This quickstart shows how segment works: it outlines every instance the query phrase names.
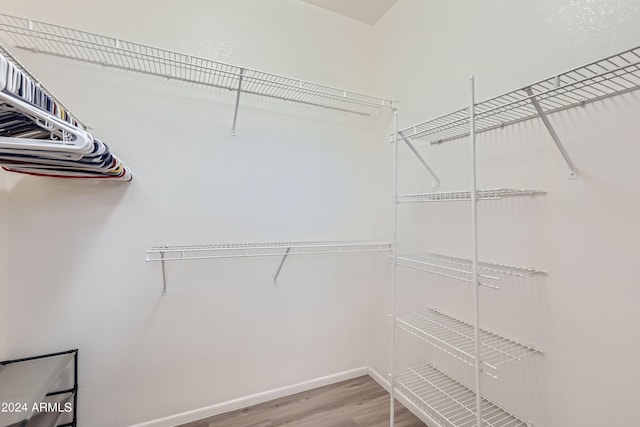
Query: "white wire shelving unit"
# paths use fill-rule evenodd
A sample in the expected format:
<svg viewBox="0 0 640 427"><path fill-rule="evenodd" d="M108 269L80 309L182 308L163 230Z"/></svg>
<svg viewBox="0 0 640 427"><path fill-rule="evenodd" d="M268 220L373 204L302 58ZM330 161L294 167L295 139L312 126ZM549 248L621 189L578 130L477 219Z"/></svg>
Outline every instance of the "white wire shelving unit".
<svg viewBox="0 0 640 427"><path fill-rule="evenodd" d="M407 312L397 316L397 326L406 332L428 343L455 358L471 366L475 364L474 345L474 326L434 309L429 309L423 312ZM541 352L531 345L525 345L513 340L485 330L481 330L480 339L482 372L497 380L497 371L500 366L510 362L519 361L526 357Z"/></svg>
<svg viewBox="0 0 640 427"><path fill-rule="evenodd" d="M473 283L473 261L470 259L434 253L424 253L420 254L402 255L397 257L397 264L404 267L462 281L469 283ZM510 278L523 279L528 276L537 275L546 275L545 271L535 269L531 267L527 268L494 263L478 262L478 268L480 281L480 285L495 289L499 289L497 282L506 277Z"/></svg>
<svg viewBox="0 0 640 427"><path fill-rule="evenodd" d="M236 103L232 133L235 134L239 100L242 93L272 98L364 115L369 115L394 106L394 101L345 90L208 59L89 32L8 15L0 14L0 33L17 48L86 62L114 68L168 78L200 85L229 90L236 93Z"/></svg>
<svg viewBox="0 0 640 427"><path fill-rule="evenodd" d="M295 255L311 255L344 254L375 252L386 252L391 251L391 243L387 242L369 241L294 241L288 242L229 243L223 244L184 245L162 245L154 246L147 250L146 262L162 262L163 288L163 295L167 294L165 267L166 261L242 258L263 257L283 257L273 278L273 282L275 286L287 257Z"/></svg>
<svg viewBox="0 0 640 427"><path fill-rule="evenodd" d="M406 398L415 404L442 427L476 427L476 393L461 383L452 378L437 368L431 365L421 367L408 369L397 373L396 378L398 391ZM482 427L530 427L531 425L497 405L488 400L483 398L481 402L482 414Z"/></svg>
<svg viewBox="0 0 640 427"><path fill-rule="evenodd" d="M437 192L406 194L398 195L398 203L442 202L463 201L472 201L472 191L439 191ZM534 196L546 194L544 191L527 189L484 189L482 190L477 190L477 200L500 200L505 198Z"/></svg>
<svg viewBox="0 0 640 427"><path fill-rule="evenodd" d="M474 77L469 78L470 100L469 107L404 129L398 129L396 120L392 136L395 147L395 180L392 295L391 371L391 413L396 389L410 392L406 395L442 426L520 426L529 425L484 399L482 391L482 373L497 379L495 371L502 364L540 353L533 345L526 345L481 329L480 287L500 288L497 284L500 280L547 274L541 270L481 262L478 256L478 202L517 197L533 197L547 194L540 190L504 188L478 189L476 137L478 133L535 118L540 118L569 169L569 178L577 178L576 168L547 115L640 88L640 47L601 60L481 103L476 103ZM398 239L398 206L403 203L454 202L469 202L471 213L472 258L466 259L436 254L399 255L397 251ZM407 388L402 374L395 375L395 329L403 330L427 342L459 360L474 368L474 390L463 388L464 403L456 407L457 397L442 400L442 391L423 378L421 373L415 370L408 374L419 381L417 394ZM473 322L467 323L433 310L423 313L396 314L397 265L467 282L473 286ZM440 191L441 179L414 144L413 140L424 140L434 143L441 143L469 136L470 147L471 181L469 190L453 191ZM400 194L398 190L398 147L402 140L436 181L435 192ZM432 370L423 374L444 378L439 371ZM446 377L455 387L462 386L453 379ZM451 409L452 416L441 413ZM394 418L391 414L390 425L394 426ZM442 411L439 405L442 401L445 406Z"/></svg>
<svg viewBox="0 0 640 427"><path fill-rule="evenodd" d="M575 177L576 169L547 115L639 89L640 87L640 46L625 51L548 78L479 103L475 104L475 134L540 117L570 170L570 177ZM441 143L464 137L469 136L470 117L467 107L403 129L397 133L405 140L422 140L434 143Z"/></svg>

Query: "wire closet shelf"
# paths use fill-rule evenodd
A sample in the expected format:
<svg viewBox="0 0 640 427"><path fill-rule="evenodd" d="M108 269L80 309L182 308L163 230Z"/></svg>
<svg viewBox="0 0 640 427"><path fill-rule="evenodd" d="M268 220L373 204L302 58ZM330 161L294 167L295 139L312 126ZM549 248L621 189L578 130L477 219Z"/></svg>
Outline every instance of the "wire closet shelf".
<svg viewBox="0 0 640 427"><path fill-rule="evenodd" d="M408 312L397 316L397 326L406 332L428 343L455 358L471 366L475 364L474 345L474 326L434 309L430 309L424 312ZM500 366L510 362L519 361L526 357L539 352L539 350L530 345L526 345L485 330L480 331L480 340L482 372L497 380L496 372Z"/></svg>
<svg viewBox="0 0 640 427"><path fill-rule="evenodd" d="M337 110L367 115L393 106L393 101L242 67L194 56L70 28L22 18L0 14L0 31L6 35L16 47L36 52L132 71L179 80L202 85L230 90Z"/></svg>
<svg viewBox="0 0 640 427"><path fill-rule="evenodd" d="M640 46L577 68L493 98L475 105L475 134L527 120L540 116L536 103L548 114L583 105L587 103L635 90L640 88ZM469 135L469 109L465 108L401 130L397 133L405 138L424 140L433 143L440 143Z"/></svg>
<svg viewBox="0 0 640 427"><path fill-rule="evenodd" d="M197 259L215 259L249 257L301 255L314 255L340 253L379 252L391 250L391 244L387 242L349 241L306 241L302 242L272 242L250 243L239 243L181 246L153 246L147 252L146 261L163 261Z"/></svg>
<svg viewBox="0 0 640 427"><path fill-rule="evenodd" d="M443 427L476 427L475 400L476 393L430 364L422 367L410 369L397 373L396 378L399 392L419 407ZM481 406L483 427L530 427L531 425L493 403L483 398Z"/></svg>
<svg viewBox="0 0 640 427"><path fill-rule="evenodd" d="M462 281L469 283L473 283L473 279L472 260L464 258L433 253L402 255L397 257L397 262L399 266L429 273ZM527 268L501 264L482 262L478 262L480 285L495 289L499 289L497 282L504 278L524 279L525 277L533 275L546 275L546 272L532 268Z"/></svg>
<svg viewBox="0 0 640 427"><path fill-rule="evenodd" d="M397 199L398 203L440 202L461 201L471 201L472 191L448 191L450 192L438 191L440 192L421 193L398 195ZM543 195L545 191L525 189L485 189L483 190L477 190L477 200L498 200L509 197L517 197Z"/></svg>

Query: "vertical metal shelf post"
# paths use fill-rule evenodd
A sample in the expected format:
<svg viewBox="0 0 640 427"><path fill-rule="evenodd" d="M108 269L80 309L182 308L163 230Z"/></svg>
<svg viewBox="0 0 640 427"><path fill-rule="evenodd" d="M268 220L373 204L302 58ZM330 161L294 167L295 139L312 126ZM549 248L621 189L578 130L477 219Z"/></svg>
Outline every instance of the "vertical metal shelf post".
<svg viewBox="0 0 640 427"><path fill-rule="evenodd" d="M393 134L394 152L394 189L393 212L393 222L392 261L391 303L391 317L392 319L391 326L390 379L390 426L394 427L395 423L395 371L395 362L396 306L397 257L398 231L398 156L399 152L397 139L398 133L397 119L398 113L395 108L393 111L393 124L394 130Z"/></svg>
<svg viewBox="0 0 640 427"><path fill-rule="evenodd" d="M482 427L482 407L481 384L481 365L480 340L480 312L479 295L480 285L478 271L477 210L477 180L476 157L475 120L475 87L474 76L470 76L470 98L469 114L472 174L471 202L472 232L472 268L474 300L474 351L475 357L474 372L476 392L476 421L477 427Z"/></svg>

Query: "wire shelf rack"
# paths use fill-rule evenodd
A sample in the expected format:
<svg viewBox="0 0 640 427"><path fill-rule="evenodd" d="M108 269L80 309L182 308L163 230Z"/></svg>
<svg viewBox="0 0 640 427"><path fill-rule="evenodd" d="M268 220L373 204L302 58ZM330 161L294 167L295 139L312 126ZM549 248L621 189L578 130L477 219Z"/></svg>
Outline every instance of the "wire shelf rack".
<svg viewBox="0 0 640 427"><path fill-rule="evenodd" d="M35 77L13 54L6 49L4 45L0 42L0 54L6 58L10 59L13 64L24 74L29 77L34 84L43 91L52 99L59 105L63 107L69 114L73 115L76 123L85 130L89 128L80 121L74 113L63 103L59 99L52 95L52 92L46 88L46 86Z"/></svg>
<svg viewBox="0 0 640 427"><path fill-rule="evenodd" d="M155 246L147 250L146 261L164 261L198 259L215 259L249 257L281 256L298 255L311 255L341 253L376 252L391 251L391 244L387 242L350 241L306 241L302 242L272 242L250 243L239 243L204 245L178 246Z"/></svg>
<svg viewBox="0 0 640 427"><path fill-rule="evenodd" d="M471 283L473 283L472 259L469 259L434 253L426 253L424 254L417 254L398 256L397 261L398 265L405 267ZM487 287L498 289L496 283L504 277L521 278L530 275L546 275L545 271L534 269L493 263L479 262L478 265L480 284Z"/></svg>
<svg viewBox="0 0 640 427"><path fill-rule="evenodd" d="M557 112L609 97L636 90L640 87L640 47L636 47L535 83L527 87L515 90L480 103L476 104L475 123L475 132L479 133L538 117L540 115L533 100L535 100L546 114ZM434 143L440 143L469 135L469 109L464 108L398 131L404 138L425 140Z"/></svg>
<svg viewBox="0 0 640 427"><path fill-rule="evenodd" d="M392 101L318 84L228 64L216 61L70 28L7 15L0 13L0 30L16 47L29 50L116 68L179 80L202 85L236 91L241 87L241 92L251 94L360 114L369 115L385 108L394 106Z"/></svg>
<svg viewBox="0 0 640 427"><path fill-rule="evenodd" d="M475 360L474 350L475 346L474 326L442 313L434 309L430 309L425 312L411 312L402 314L396 317L396 323L399 328L441 350L455 358L473 367ZM493 378L497 378L496 372L500 365L515 361L519 361L523 358L541 352L532 346L528 346L485 330L480 330L480 359L483 372Z"/></svg>
<svg viewBox="0 0 640 427"><path fill-rule="evenodd" d="M459 201L471 201L471 191L456 191L442 192L421 193L399 195L397 199L398 203L442 202ZM545 191L522 189L486 189L477 191L477 200L498 200L509 197L517 197L543 195Z"/></svg>
<svg viewBox="0 0 640 427"><path fill-rule="evenodd" d="M396 374L396 386L398 391L408 399L415 404L443 427L476 427L475 402L476 396L474 392L438 369L430 364L422 367L409 369ZM491 427L528 427L532 426L489 400L483 398L481 408L482 426Z"/></svg>

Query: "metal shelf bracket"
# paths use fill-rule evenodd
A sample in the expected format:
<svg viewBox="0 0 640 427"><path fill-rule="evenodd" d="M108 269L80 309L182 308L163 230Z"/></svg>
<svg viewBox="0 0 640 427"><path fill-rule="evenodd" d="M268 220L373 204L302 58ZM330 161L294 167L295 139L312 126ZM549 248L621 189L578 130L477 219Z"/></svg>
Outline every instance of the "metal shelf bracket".
<svg viewBox="0 0 640 427"><path fill-rule="evenodd" d="M163 287L162 296L166 296L167 294L166 271L165 273L165 254L166 253L162 252L160 253L161 259L161 267L162 273Z"/></svg>
<svg viewBox="0 0 640 427"><path fill-rule="evenodd" d="M274 276L273 285L277 287L278 285L277 280L280 274L284 264L291 250L291 247L288 247L282 259L276 272Z"/></svg>
<svg viewBox="0 0 640 427"><path fill-rule="evenodd" d="M523 89L529 96L529 98L534 107L557 147L570 170L569 179L576 179L577 177L575 166L555 130L551 124L546 114L532 90L530 86Z"/></svg>
<svg viewBox="0 0 640 427"><path fill-rule="evenodd" d="M436 181L436 184L434 188L436 190L440 189L441 185L441 181L439 177L426 161L423 156L419 153L415 147L408 138L404 136L403 132L398 132L398 134L403 141L405 142L412 152L413 152L420 162L427 170Z"/></svg>
<svg viewBox="0 0 640 427"><path fill-rule="evenodd" d="M231 135L234 136L236 135L236 131L237 119L239 107L240 96L242 91L242 86L245 69L241 68L239 72L238 85L236 91L236 101L235 105L233 122Z"/></svg>

